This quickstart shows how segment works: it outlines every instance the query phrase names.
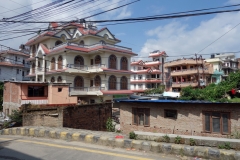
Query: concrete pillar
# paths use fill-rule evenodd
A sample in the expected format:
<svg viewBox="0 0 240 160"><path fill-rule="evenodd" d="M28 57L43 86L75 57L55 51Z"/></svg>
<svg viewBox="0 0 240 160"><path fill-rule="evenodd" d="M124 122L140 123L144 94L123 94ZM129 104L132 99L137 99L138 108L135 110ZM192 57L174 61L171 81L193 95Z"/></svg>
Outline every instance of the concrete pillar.
<svg viewBox="0 0 240 160"><path fill-rule="evenodd" d="M37 83L38 79L38 57L36 57L35 70L35 80Z"/></svg>
<svg viewBox="0 0 240 160"><path fill-rule="evenodd" d="M45 68L45 64L46 66L45 61L45 55L43 55L43 64L42 68L43 66L42 70L43 69L42 82L46 81L45 80L45 71L46 73Z"/></svg>

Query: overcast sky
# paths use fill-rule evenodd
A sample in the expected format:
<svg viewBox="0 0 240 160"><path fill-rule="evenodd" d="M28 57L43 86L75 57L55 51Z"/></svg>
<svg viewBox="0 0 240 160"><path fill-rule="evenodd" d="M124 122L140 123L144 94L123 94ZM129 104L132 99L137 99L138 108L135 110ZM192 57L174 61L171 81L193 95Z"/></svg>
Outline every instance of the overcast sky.
<svg viewBox="0 0 240 160"><path fill-rule="evenodd" d="M178 58L182 55L188 55L192 56L200 51L200 54L207 54L215 52L219 52L240 51L239 43L240 31L240 25L235 27L240 21L240 12L233 12L231 13L215 14L211 15L168 20L154 21L107 26L112 33L119 39L123 41L119 45L129 47L142 58L139 59L147 60L148 53L155 50L163 50L170 56L180 56L171 58ZM200 0L196 1L190 0L140 0L140 1L126 7L116 10L91 18L91 20L116 19L147 16L184 11L206 8L216 7L233 4L239 4L240 0ZM62 20L72 20L84 17L112 8L134 0L96 0L93 2L88 4L66 12L55 14L54 10L50 15L40 18L36 17L39 15L33 16L33 20L47 20L51 21ZM8 18L42 6L57 0L23 0L19 1L15 0L8 0L0 4L0 19L4 18ZM0 26L0 44L15 48L17 49L21 43L25 44L32 35L3 41L4 39L16 36L16 35L5 32L5 31L9 31L26 28L30 29L39 27L39 25L33 24L29 24L25 25L21 24L16 24L12 25L8 25ZM220 37L227 32L228 33L211 45L202 51L201 51L201 50ZM47 27L47 25L42 25L41 23L40 27ZM98 24L98 28L105 27ZM228 9L235 9L240 7L236 7L234 8L225 8ZM27 34L30 32L18 34L18 35ZM240 57L239 52L235 56ZM204 57L210 57L209 55Z"/></svg>

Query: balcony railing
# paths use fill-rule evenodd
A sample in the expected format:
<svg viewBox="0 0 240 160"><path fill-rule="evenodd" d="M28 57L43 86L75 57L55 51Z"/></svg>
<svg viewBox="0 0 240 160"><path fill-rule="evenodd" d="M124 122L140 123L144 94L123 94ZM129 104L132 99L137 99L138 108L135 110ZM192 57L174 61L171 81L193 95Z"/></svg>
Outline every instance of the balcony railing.
<svg viewBox="0 0 240 160"><path fill-rule="evenodd" d="M48 99L43 99L41 100L21 100L21 105L26 104L30 104L28 103L35 104L48 104Z"/></svg>
<svg viewBox="0 0 240 160"><path fill-rule="evenodd" d="M105 87L70 87L69 91L71 92L78 91L87 92L96 91L105 90Z"/></svg>
<svg viewBox="0 0 240 160"><path fill-rule="evenodd" d="M70 68L76 69L79 70L88 70L95 69L104 68L107 66L104 64L97 64L88 66L86 65L72 64L68 64L67 67Z"/></svg>
<svg viewBox="0 0 240 160"><path fill-rule="evenodd" d="M121 46L108 44L98 43L91 45L83 45L75 43L65 42L67 43L63 43L59 45L54 47L52 50L54 50L60 47L67 46L76 46L82 48L86 48L88 49L100 46L106 46L110 48L120 49L121 50L132 51L132 49L130 48L125 47Z"/></svg>

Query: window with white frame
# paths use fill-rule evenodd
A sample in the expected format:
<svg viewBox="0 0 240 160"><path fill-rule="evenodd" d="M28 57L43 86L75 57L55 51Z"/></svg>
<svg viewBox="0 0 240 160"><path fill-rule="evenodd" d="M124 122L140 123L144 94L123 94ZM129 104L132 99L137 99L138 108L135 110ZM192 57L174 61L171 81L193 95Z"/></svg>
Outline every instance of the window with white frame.
<svg viewBox="0 0 240 160"><path fill-rule="evenodd" d="M138 75L138 79L141 80L142 79L142 75Z"/></svg>
<svg viewBox="0 0 240 160"><path fill-rule="evenodd" d="M143 84L138 84L138 89L142 89L143 88Z"/></svg>

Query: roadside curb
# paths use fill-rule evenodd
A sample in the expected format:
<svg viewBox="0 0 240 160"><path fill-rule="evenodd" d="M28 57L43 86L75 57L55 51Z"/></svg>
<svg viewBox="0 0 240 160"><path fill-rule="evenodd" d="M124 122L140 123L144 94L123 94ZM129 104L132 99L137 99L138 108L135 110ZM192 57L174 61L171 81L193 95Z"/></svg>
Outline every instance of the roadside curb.
<svg viewBox="0 0 240 160"><path fill-rule="evenodd" d="M100 145L121 148L140 150L147 152L161 153L178 155L192 157L196 157L215 160L240 160L240 152L232 150L228 150L212 148L208 147L196 146L191 146L179 144L165 143L160 143L152 141L137 140L125 139L118 139L114 137L101 136L97 135L83 133L75 132L74 133L66 131L58 131L46 129L42 129L23 127L18 128L12 128L0 130L0 135L17 135L34 137L38 137L54 139L59 139L69 141L79 141L87 143Z"/></svg>

